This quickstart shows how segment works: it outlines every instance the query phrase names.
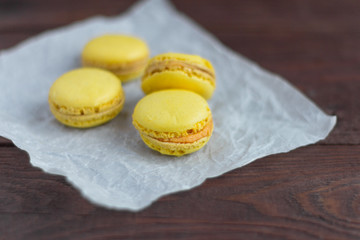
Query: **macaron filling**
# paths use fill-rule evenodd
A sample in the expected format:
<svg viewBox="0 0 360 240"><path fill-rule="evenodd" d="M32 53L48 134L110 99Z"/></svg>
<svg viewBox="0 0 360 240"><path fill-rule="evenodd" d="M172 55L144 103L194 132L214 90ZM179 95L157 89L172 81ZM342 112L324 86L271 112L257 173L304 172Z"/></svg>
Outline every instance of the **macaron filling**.
<svg viewBox="0 0 360 240"><path fill-rule="evenodd" d="M190 134L186 136L182 137L176 137L167 139L165 138L154 138L157 140L163 142L179 143L182 144L193 143L205 137L207 137L211 135L213 128L213 123L212 118L205 126L203 129L198 132Z"/></svg>
<svg viewBox="0 0 360 240"><path fill-rule="evenodd" d="M179 60L175 60L171 59L173 60L167 60L162 62L158 61L151 62L147 68L143 78L142 77L143 80L150 76L154 74L163 72L164 71L181 71L187 73L189 76L194 75L202 79L208 80L214 87L215 83L215 72L210 69L202 66L198 64L192 63L187 62Z"/></svg>
<svg viewBox="0 0 360 240"><path fill-rule="evenodd" d="M149 138L162 142L172 143L183 144L190 144L200 140L200 139L209 137L211 134L213 130L213 122L211 117L209 120L201 130L196 131L193 129L189 129L185 135L174 137L169 137L165 138L161 137L155 137L145 133L147 132L145 131L140 131L143 130L139 126L139 124L134 121L134 126L139 130L141 134ZM160 135L163 135L167 134L170 136L174 136L174 134L170 133L164 133Z"/></svg>
<svg viewBox="0 0 360 240"><path fill-rule="evenodd" d="M152 130L143 126L137 121L134 118L133 123L133 124L138 131L142 134L148 136L153 139L169 139L186 137L189 135L195 134L203 130L208 123L213 120L210 114L207 118L197 123L190 128L182 131L174 132L168 132Z"/></svg>
<svg viewBox="0 0 360 240"><path fill-rule="evenodd" d="M109 70L110 71L118 75L122 75L129 74L140 71L144 70L148 61L148 56L144 57L146 58L137 61L133 63L125 63L109 64L105 64L100 62L88 61L83 59L83 66L87 66L91 67L94 66Z"/></svg>
<svg viewBox="0 0 360 240"><path fill-rule="evenodd" d="M72 109L65 108L64 106L57 105L57 104L51 101L49 101L51 110L55 111L57 114L65 117L68 116L75 116L79 118L89 118L87 117L95 118L98 116L106 115L113 112L117 109L122 108L122 107L124 103L124 98L117 98L116 101L115 101L110 104L106 104L105 106L91 107L87 107Z"/></svg>

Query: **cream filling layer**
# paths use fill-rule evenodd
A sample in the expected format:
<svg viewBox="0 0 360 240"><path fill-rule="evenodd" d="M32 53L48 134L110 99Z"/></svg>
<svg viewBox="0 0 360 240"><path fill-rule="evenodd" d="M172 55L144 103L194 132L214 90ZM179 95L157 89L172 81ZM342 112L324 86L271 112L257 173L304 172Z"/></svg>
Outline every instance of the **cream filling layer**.
<svg viewBox="0 0 360 240"><path fill-rule="evenodd" d="M112 106L111 107L99 112L97 112L86 114L83 112L82 112L79 114L74 114L66 113L59 111L59 109L56 105L51 102L49 104L52 111L57 113L56 114L58 115L65 118L69 117L73 117L78 119L82 119L85 120L91 118L97 118L105 115L109 115L116 111L117 109L122 108L122 107L124 103L124 98L121 98L119 102Z"/></svg>
<svg viewBox="0 0 360 240"><path fill-rule="evenodd" d="M145 57L145 58L138 61L134 63L126 63L120 64L122 63L114 64L107 64L94 61L85 60L85 59L82 60L83 66L94 67L98 67L106 69L120 75L130 74L134 72L142 71L145 68L148 61L148 56Z"/></svg>
<svg viewBox="0 0 360 240"><path fill-rule="evenodd" d="M195 133L187 135L188 136L179 137L167 138L169 139L163 138L156 138L148 136L149 137L157 140L162 142L177 143L184 144L193 143L205 137L206 137L210 136L213 130L213 123L212 118L204 127L203 129Z"/></svg>

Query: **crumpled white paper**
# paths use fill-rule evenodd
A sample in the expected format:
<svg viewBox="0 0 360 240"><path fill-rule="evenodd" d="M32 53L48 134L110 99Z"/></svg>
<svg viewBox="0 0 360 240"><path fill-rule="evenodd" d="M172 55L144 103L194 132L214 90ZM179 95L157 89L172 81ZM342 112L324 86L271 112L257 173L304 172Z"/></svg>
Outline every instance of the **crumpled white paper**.
<svg viewBox="0 0 360 240"><path fill-rule="evenodd" d="M87 198L96 204L117 209L139 210L149 205L158 198L166 194L195 187L208 178L218 176L228 171L242 166L267 155L288 151L324 139L335 125L336 117L327 116L310 101L280 77L268 72L224 46L212 36L177 11L165 0L150 0L139 3L125 14L113 18L96 17L38 35L0 54L0 135L10 139L19 147L29 153L31 163L47 172L64 175ZM85 43L94 37L106 33L118 33L134 35L146 40L150 47L152 55L167 52L180 52L200 55L210 60L215 67L217 78L217 89L209 103L213 113L215 127L213 135L208 144L198 152L180 158L164 156L147 148L132 125L132 113L135 105L143 96L139 80L124 85L126 100L124 108L118 117L103 126L84 130L66 127L57 122L49 111L47 100L49 89L55 79L67 71L80 66L80 54Z"/></svg>

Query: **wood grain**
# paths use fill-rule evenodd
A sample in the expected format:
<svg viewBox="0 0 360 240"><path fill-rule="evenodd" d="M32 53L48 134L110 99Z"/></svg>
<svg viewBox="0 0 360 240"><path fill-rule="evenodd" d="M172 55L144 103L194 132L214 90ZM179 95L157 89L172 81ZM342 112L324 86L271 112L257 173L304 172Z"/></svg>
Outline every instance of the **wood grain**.
<svg viewBox="0 0 360 240"><path fill-rule="evenodd" d="M138 213L105 209L89 203L61 176L45 174L39 169L31 166L27 153L16 148L10 141L0 137L0 240L27 239L45 240L62 239L260 239L360 239L360 130L360 106L358 98L360 91L360 2L356 0L332 0L322 1L300 0L245 0L241 1L199 0L173 0L175 6L217 37L222 42L265 68L282 76L312 100L327 113L339 116L337 126L327 139L318 144L301 148L291 152L267 157L208 181L197 188L163 197L148 208ZM69 0L0 0L0 50L11 47L26 39L39 33L96 15L114 16L129 8L135 2L130 0L75 1Z"/></svg>
<svg viewBox="0 0 360 240"><path fill-rule="evenodd" d="M237 239L311 239L360 239L360 233L360 180L358 176L360 169L360 147L338 145L328 146L315 145L298 149L288 154L280 154L264 158L244 167L230 172L220 177L208 180L202 185L192 190L165 196L148 208L138 213L132 213L124 211L113 211L94 206L80 197L79 193L67 184L63 177L45 174L41 170L31 167L26 153L15 148L3 148L0 160L0 229L3 239L65 239L69 237L73 239Z"/></svg>

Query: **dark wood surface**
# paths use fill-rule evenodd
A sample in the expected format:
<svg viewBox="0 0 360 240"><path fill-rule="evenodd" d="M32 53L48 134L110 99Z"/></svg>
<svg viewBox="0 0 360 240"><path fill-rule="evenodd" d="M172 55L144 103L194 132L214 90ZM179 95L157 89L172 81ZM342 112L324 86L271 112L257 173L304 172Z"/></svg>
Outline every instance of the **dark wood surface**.
<svg viewBox="0 0 360 240"><path fill-rule="evenodd" d="M199 1L175 0L174 5L216 36L225 44L269 70L278 73L303 92L326 112L338 116L337 126L327 139L317 144L297 149L288 153L269 156L213 179L208 180L197 188L163 197L148 208L138 213L108 210L89 203L62 176L50 175L30 165L27 153L17 148L8 139L0 138L0 240L23 239L100 239L360 239L360 30L360 0L291 0L265 0L227 1L203 0ZM82 1L58 0L53 1L37 0L0 0L0 49L5 49L41 32L95 15L116 15L126 10L134 1L101 0Z"/></svg>

